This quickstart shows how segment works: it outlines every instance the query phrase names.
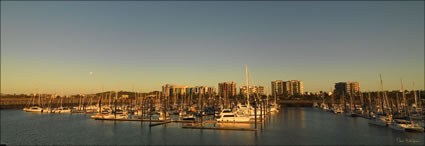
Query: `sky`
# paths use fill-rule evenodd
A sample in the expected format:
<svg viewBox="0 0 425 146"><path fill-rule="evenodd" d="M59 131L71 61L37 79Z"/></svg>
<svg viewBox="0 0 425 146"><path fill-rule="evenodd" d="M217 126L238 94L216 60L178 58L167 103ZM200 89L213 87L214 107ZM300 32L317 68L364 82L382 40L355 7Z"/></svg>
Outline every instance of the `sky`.
<svg viewBox="0 0 425 146"><path fill-rule="evenodd" d="M104 90L121 90L145 92L160 90L162 85L168 84L196 86L203 85L217 88L219 82L234 81L238 87L245 85L245 64L248 64L252 85L264 85L269 93L271 80L303 80L304 90L309 92L330 91L336 82L349 81L358 81L362 91L380 90L379 76L381 72L385 90L401 90L401 79L405 89L424 89L424 1L401 2L397 1L349 1L337 2L323 1L315 2L303 1L299 2L289 1L248 2L238 1L227 2L221 1L196 2L180 1L171 2L133 1L81 1L77 2L63 1L39 1L21 2L1 1L1 93L27 93L42 92L72 94L97 92Z"/></svg>

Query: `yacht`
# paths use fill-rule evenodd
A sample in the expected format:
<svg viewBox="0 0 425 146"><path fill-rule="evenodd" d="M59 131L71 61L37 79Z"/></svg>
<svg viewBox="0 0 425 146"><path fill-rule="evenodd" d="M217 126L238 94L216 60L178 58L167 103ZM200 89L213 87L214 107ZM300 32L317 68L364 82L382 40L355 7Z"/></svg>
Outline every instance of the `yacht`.
<svg viewBox="0 0 425 146"><path fill-rule="evenodd" d="M192 114L187 115L183 116L182 120L187 121L194 121L195 120L195 116Z"/></svg>
<svg viewBox="0 0 425 146"><path fill-rule="evenodd" d="M90 105L91 106L87 106L85 109L85 113L95 113L99 111L99 107L98 106Z"/></svg>
<svg viewBox="0 0 425 146"><path fill-rule="evenodd" d="M67 107L58 107L60 108L56 108L52 110L52 113L71 113L71 109Z"/></svg>
<svg viewBox="0 0 425 146"><path fill-rule="evenodd" d="M43 108L42 108L38 106L32 106L28 108L24 108L24 111L29 112L43 112Z"/></svg>
<svg viewBox="0 0 425 146"><path fill-rule="evenodd" d="M98 116L103 117L99 119L128 119L128 115L126 114L115 114L117 115L110 113L112 114L98 114L94 116Z"/></svg>
<svg viewBox="0 0 425 146"><path fill-rule="evenodd" d="M250 120L251 119L247 116L240 115L233 112L229 109L227 109L223 110L220 114L220 118L217 119L218 122L249 122Z"/></svg>
<svg viewBox="0 0 425 146"><path fill-rule="evenodd" d="M391 123L391 119L392 119L390 115L389 117L383 116L376 116L375 118L371 119L369 119L368 123L371 124L377 125L380 126L387 126Z"/></svg>
<svg viewBox="0 0 425 146"><path fill-rule="evenodd" d="M45 113L54 113L54 109L49 107L45 108L43 108L42 112Z"/></svg>
<svg viewBox="0 0 425 146"><path fill-rule="evenodd" d="M336 114L340 114L344 113L344 112L341 107L337 106L335 106L334 109L334 113Z"/></svg>
<svg viewBox="0 0 425 146"><path fill-rule="evenodd" d="M104 118L104 115L101 113L97 113L99 114L93 115L90 117L93 119L99 119Z"/></svg>
<svg viewBox="0 0 425 146"><path fill-rule="evenodd" d="M412 121L405 120L399 119L394 119L392 123L388 126L391 128L395 130L404 131L411 131L424 132L424 128L420 126L416 123L415 123Z"/></svg>

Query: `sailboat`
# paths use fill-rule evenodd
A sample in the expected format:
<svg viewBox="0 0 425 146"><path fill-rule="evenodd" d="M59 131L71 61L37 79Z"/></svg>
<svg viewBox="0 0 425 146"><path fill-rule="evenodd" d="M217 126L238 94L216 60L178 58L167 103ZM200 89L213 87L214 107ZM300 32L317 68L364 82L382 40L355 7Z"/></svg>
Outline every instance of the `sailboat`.
<svg viewBox="0 0 425 146"><path fill-rule="evenodd" d="M408 106L408 104L405 95L404 91L403 84L402 80L400 78L401 84L401 89L403 94L404 106L407 111L408 117L411 120L399 119L394 119L389 127L395 130L404 131L414 131L423 132L424 130L424 128L417 123L413 123L415 122L410 118L410 112L407 106Z"/></svg>
<svg viewBox="0 0 425 146"><path fill-rule="evenodd" d="M247 117L251 119L254 119L255 117L255 113L257 116L257 118L259 118L261 114L261 111L259 110L258 109L256 114L255 111L255 109L250 106L249 93L249 75L247 69L247 64L245 69L246 73L246 90L247 104L245 105L238 104L237 107L238 107L236 111L235 112L236 116L233 117ZM220 117L223 117L223 114L222 116L220 112Z"/></svg>
<svg viewBox="0 0 425 146"><path fill-rule="evenodd" d="M419 125L418 123L413 123L415 122L411 121L400 119L394 119L392 123L388 126L391 128L395 130L404 131L411 131L424 132L424 128Z"/></svg>
<svg viewBox="0 0 425 146"><path fill-rule="evenodd" d="M381 74L380 75L380 79L382 95L381 100L381 105L380 105L383 115L379 114L379 111L375 112L375 118L370 117L369 121L367 122L370 124L372 124L380 126L389 126L387 125L391 124L392 119L392 115L391 114L386 116L385 113L384 106L384 102L385 94L383 92L383 84Z"/></svg>
<svg viewBox="0 0 425 146"><path fill-rule="evenodd" d="M99 108L98 107L99 110L97 114L91 116L92 119L97 119L104 118L103 114L105 113L102 113L106 111L106 113L104 114L108 114L108 113L105 109L105 111L102 111L102 96L99 98L98 104ZM104 91L102 91L102 95L103 94Z"/></svg>
<svg viewBox="0 0 425 146"><path fill-rule="evenodd" d="M325 111L327 111L329 108L327 103L326 105L326 100L324 96L323 99L321 100L323 100L320 106L320 108L324 110Z"/></svg>
<svg viewBox="0 0 425 146"><path fill-rule="evenodd" d="M350 95L350 110L349 108L350 111L345 114L352 117L354 117L358 116L354 113L354 109L352 108L354 108L352 95L350 93L349 97Z"/></svg>
<svg viewBox="0 0 425 146"><path fill-rule="evenodd" d="M275 91L273 91L274 93L274 102L270 108L270 112L279 112L280 105L277 104L277 99Z"/></svg>
<svg viewBox="0 0 425 146"><path fill-rule="evenodd" d="M28 102L26 106L26 107L23 108L23 111L27 111L30 110L31 106L30 108L30 104L32 106L34 106L35 94L34 92L33 95L31 99L32 100Z"/></svg>
<svg viewBox="0 0 425 146"><path fill-rule="evenodd" d="M53 109L53 111L51 112L56 113L71 113L72 111L72 109L67 107L63 107L63 100L64 96L62 92L62 96L60 100L60 106L57 108Z"/></svg>
<svg viewBox="0 0 425 146"><path fill-rule="evenodd" d="M32 106L28 108L24 108L24 111L29 112L43 112L43 109L44 108L40 107L41 101L41 94L39 94L39 96L38 105L35 105L34 103L34 99L33 102L33 106Z"/></svg>

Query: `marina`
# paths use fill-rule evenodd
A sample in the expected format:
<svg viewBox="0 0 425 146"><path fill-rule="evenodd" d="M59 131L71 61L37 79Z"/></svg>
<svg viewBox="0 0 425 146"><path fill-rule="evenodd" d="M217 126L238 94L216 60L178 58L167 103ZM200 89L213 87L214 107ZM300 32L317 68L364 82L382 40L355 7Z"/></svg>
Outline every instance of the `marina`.
<svg viewBox="0 0 425 146"><path fill-rule="evenodd" d="M258 93L247 89L241 91L239 96L229 96L232 92L216 95L209 92L207 87L195 88L195 92L183 92L187 87L165 85L162 92L156 92L149 94L142 94L138 92L127 92L127 94L121 94L117 91L110 91L86 95L80 95L71 99L53 94L34 94L22 110L2 110L2 117L8 116L15 117L9 113L19 114L23 118L34 117L30 122L45 119L53 119L57 117L67 118L72 121L76 118L95 127L103 124L112 122L114 127L124 126L130 126L132 130L147 131L152 132L171 129L179 131L178 133L162 133L161 137L167 137L175 134L179 135L188 131L198 130L203 131L226 131L238 133L242 132L249 136L255 136L258 141L250 142L256 144L291 144L291 138L283 142L278 140L267 141L267 133L279 131L277 135L287 136L288 132L296 134L300 131L309 132L312 134L298 133L311 144L315 144L315 139L330 138L321 136L321 132L335 132L325 136L337 136L344 140L332 140L333 144L353 144L353 141L346 141L346 138L357 139L349 136L355 130L368 130L369 136L374 138L373 131L379 136L394 132L397 137L387 136L385 142L378 139L360 140L361 144L424 144L424 115L421 92L403 90L403 83L401 79L401 92L391 92L383 90L383 82L380 75L381 91L363 93L359 91L350 90L349 94L343 93L349 89L345 87L339 91L341 85L345 86L359 83L344 82L335 84L334 94L319 94L317 98L321 98L321 102L315 102L309 107L286 107L281 104L285 99L275 93L271 95ZM189 140L185 141L177 141L171 140L172 144L190 144L205 145L211 137L227 135L214 133L209 136L198 135L203 140L199 142ZM7 144L24 144L29 141L18 141L12 137L8 137L12 131L2 130L2 136L7 137L0 142ZM119 144L146 144L133 134L127 137L127 141L120 141ZM13 120L9 121L2 118L2 129L11 129L6 125L13 125ZM250 78L247 65L245 65L246 87L250 87ZM63 100L77 100L79 104L65 105ZM70 133L77 134L85 131L73 131L69 129L64 136ZM348 122L352 123L341 129L334 129ZM224 82L222 87L235 84ZM74 140L64 144L76 144ZM244 144L244 141L238 141L234 144ZM326 125L325 120L334 125ZM106 144L101 142L95 142L92 144ZM80 127L86 127L80 124L73 126ZM128 93L133 94L132 98L128 97ZM302 143L299 138L296 144ZM220 140L225 144L228 140ZM42 142L38 144L51 144ZM148 138L155 135L149 134ZM113 135L121 133L114 132ZM240 140L245 139L239 136ZM41 122L41 124L50 124ZM147 144L155 144L151 142Z"/></svg>
<svg viewBox="0 0 425 146"><path fill-rule="evenodd" d="M80 145L103 145L107 144L130 145L142 145L146 144L161 145L169 144L186 145L210 145L213 143L219 145L238 145L251 144L266 145L270 144L275 145L301 145L299 144L313 145L319 143L325 145L365 145L423 145L425 134L416 132L403 132L385 127L377 126L369 124L367 119L358 117L355 118L346 116L338 115L309 107L304 108L300 107L283 108L279 113L273 113L268 116L263 124L258 124L258 131L224 130L206 130L182 128L185 124L192 124L190 123L171 123L150 127L148 122L121 121L101 120L94 120L90 118L90 114L77 113L63 114L52 114L24 112L21 110L0 110L2 116L1 121L1 143L9 145L20 144L56 144L63 145L67 144ZM225 124L224 127L249 128L254 128L254 124ZM213 126L215 123L205 123L205 126ZM217 127L222 125L216 124Z"/></svg>
<svg viewBox="0 0 425 146"><path fill-rule="evenodd" d="M343 145L425 145L425 111L424 48L424 1L361 1L345 2L323 1L208 1L146 1L142 0L89 2L85 1L60 2L42 1L14 1L6 0L1 2L1 43L0 146L19 145Z"/></svg>

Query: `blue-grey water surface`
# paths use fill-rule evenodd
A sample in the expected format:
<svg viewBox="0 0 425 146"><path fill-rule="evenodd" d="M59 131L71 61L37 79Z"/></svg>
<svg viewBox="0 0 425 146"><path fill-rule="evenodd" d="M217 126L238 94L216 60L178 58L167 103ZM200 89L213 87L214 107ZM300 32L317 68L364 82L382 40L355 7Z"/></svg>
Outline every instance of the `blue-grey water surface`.
<svg viewBox="0 0 425 146"><path fill-rule="evenodd" d="M1 143L9 145L21 144L25 145L30 144L52 144L63 145L67 144L80 145L133 145L156 144L163 145L167 144L180 145L245 145L249 144L266 145L281 145L285 144L294 145L311 145L315 144L326 145L358 145L362 144L371 145L404 145L409 144L424 145L424 133L401 132L385 127L381 127L373 125L369 125L366 119L362 118L356 118L339 115L311 108L285 108L277 114L272 114L257 132L247 131L210 130L190 129L183 129L181 123L171 123L164 126L162 125L149 128L149 122L119 121L102 121L90 119L90 115L82 114L41 114L24 112L21 110L1 110Z"/></svg>

